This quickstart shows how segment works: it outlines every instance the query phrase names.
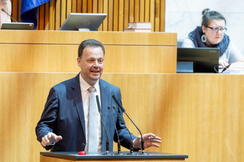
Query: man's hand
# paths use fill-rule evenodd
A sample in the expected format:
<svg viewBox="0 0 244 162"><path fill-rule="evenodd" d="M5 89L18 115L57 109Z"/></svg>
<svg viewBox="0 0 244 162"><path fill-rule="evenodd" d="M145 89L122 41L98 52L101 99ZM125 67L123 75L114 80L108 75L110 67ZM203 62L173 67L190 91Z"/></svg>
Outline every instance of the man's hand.
<svg viewBox="0 0 244 162"><path fill-rule="evenodd" d="M153 146L155 147L159 147L160 146L156 143L161 143L161 138L156 136L157 135L155 135L151 133L147 133L149 134L144 134L143 136L144 142L144 146L145 148ZM134 147L137 148L141 148L141 136L139 135L134 141Z"/></svg>
<svg viewBox="0 0 244 162"><path fill-rule="evenodd" d="M50 145L52 145L56 143L60 140L62 140L62 136L57 136L56 134L49 132L48 134L43 137L41 143L43 147Z"/></svg>

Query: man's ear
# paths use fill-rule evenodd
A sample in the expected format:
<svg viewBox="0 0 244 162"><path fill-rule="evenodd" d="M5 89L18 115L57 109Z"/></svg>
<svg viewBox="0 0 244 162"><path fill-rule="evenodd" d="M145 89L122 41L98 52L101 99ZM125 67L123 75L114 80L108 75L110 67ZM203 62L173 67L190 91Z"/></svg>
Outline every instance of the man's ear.
<svg viewBox="0 0 244 162"><path fill-rule="evenodd" d="M80 57L77 57L77 63L80 68L81 66L81 61Z"/></svg>

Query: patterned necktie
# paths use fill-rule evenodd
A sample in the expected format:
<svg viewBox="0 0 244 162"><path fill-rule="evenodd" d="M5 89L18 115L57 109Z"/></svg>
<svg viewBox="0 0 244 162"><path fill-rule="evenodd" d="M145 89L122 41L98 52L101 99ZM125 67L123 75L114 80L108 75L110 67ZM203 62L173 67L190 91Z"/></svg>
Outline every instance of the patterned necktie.
<svg viewBox="0 0 244 162"><path fill-rule="evenodd" d="M90 92L89 107L89 115L88 132L88 152L97 152L98 148L98 136L97 125L98 127L97 118L97 111L98 111L96 103L95 92L95 87L91 87L87 90Z"/></svg>

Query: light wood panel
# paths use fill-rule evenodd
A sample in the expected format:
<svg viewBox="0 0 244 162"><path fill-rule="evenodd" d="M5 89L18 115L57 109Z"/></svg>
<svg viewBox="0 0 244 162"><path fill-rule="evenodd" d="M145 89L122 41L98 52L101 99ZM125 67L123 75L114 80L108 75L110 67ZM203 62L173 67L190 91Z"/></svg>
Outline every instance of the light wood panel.
<svg viewBox="0 0 244 162"><path fill-rule="evenodd" d="M243 92L244 88L244 75L196 74L126 74L104 73L102 78L121 88L123 105L127 112L131 117L143 133L153 132L162 138L162 143L160 148L150 148L145 151L156 151L183 154L188 154L188 162L201 162L212 161L217 162L244 161L244 157L241 152L244 148L244 142L243 138L244 134L243 128L244 122L243 116L244 110ZM0 132L1 136L0 141L3 149L1 152L0 161L25 162L39 161L39 151L45 151L36 140L34 131L36 124L39 119L43 109L50 87L64 80L74 77L77 73L8 73L0 72ZM127 127L136 135L140 135L132 125L125 116ZM9 154L11 149L11 157Z"/></svg>
<svg viewBox="0 0 244 162"><path fill-rule="evenodd" d="M79 70L78 66L74 66L78 53L78 47L81 41L91 38L101 41L105 47L105 72L118 72L141 73L176 73L176 33L135 33L131 34L119 32L74 32L52 31L25 31L21 32L15 31L0 31L3 37L0 38L0 46L1 50L0 55L0 71L11 72L78 72ZM128 43L128 37L130 37L130 41Z"/></svg>
<svg viewBox="0 0 244 162"><path fill-rule="evenodd" d="M98 30L101 31L123 31L123 29L128 27L128 22L152 22L152 31L159 31L163 32L165 24L165 0L52 0L38 7L38 19L37 30L58 30L63 23L67 17L71 12L76 13L107 13L108 15ZM20 16L21 0L11 0L12 4L12 16L20 22Z"/></svg>
<svg viewBox="0 0 244 162"><path fill-rule="evenodd" d="M105 45L122 45L155 46L171 46L176 47L177 43L177 33L151 32L153 33L139 33L117 32L85 32L79 31L81 32L75 31L30 31L22 30L21 32L17 30L0 30L0 43L5 44L49 44L72 45L79 45L83 40L90 39L96 39L101 42Z"/></svg>
<svg viewBox="0 0 244 162"><path fill-rule="evenodd" d="M76 59L78 56L78 45L71 45L67 46L59 45L18 45L20 44L12 45L0 45L2 51L0 54L0 71L11 72L79 72L80 68L76 65ZM166 47L151 46L147 47L143 46L138 47L136 46L105 46L106 51L105 58L105 65L104 72L113 72L122 73L126 72L131 73L175 73L176 69L176 56L171 54L176 52L176 48Z"/></svg>

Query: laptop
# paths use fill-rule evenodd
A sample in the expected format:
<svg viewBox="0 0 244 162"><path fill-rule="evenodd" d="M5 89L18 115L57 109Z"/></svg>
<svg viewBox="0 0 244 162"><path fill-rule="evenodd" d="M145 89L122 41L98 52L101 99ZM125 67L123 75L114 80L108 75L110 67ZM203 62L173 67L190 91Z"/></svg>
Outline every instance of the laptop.
<svg viewBox="0 0 244 162"><path fill-rule="evenodd" d="M219 62L219 49L217 48L182 48L178 47L177 50L177 73L216 73L218 72Z"/></svg>
<svg viewBox="0 0 244 162"><path fill-rule="evenodd" d="M33 30L34 24L32 23L16 22L3 22L1 28L1 29L10 30Z"/></svg>
<svg viewBox="0 0 244 162"><path fill-rule="evenodd" d="M71 30L77 31L82 28L84 29L88 29L91 31L97 31L99 27L102 23L105 18L106 18L107 14L105 13L70 13L69 15L62 25L59 30Z"/></svg>

